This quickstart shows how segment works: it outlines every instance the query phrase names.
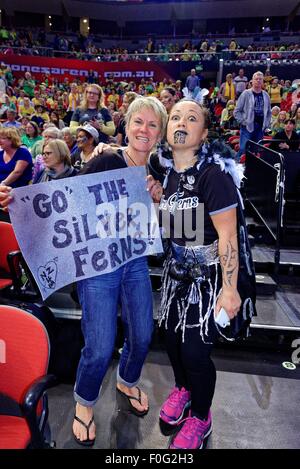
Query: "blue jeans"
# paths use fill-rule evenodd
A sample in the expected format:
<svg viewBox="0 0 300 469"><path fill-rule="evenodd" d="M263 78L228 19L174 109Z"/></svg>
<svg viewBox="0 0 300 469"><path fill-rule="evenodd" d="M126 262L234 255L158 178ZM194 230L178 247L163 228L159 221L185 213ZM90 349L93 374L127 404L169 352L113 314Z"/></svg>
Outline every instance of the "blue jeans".
<svg viewBox="0 0 300 469"><path fill-rule="evenodd" d="M236 158L240 158L245 152L246 146L247 141L250 140L257 142L263 138L264 133L261 127L255 126L254 125L254 130L253 132L249 132L246 127L242 126L241 125L240 134L240 147L238 153L237 152Z"/></svg>
<svg viewBox="0 0 300 469"><path fill-rule="evenodd" d="M119 300L123 309L121 316L124 328L125 340L119 363L117 378L118 382L130 387L135 386L140 378L141 370L147 354L152 337L153 325L152 290L148 270L147 257L142 257L129 262L112 273L102 275L79 281L77 287L82 310L82 321L81 325L85 343L78 366L74 394L75 400L84 406L93 406L98 400L102 382L110 363L114 349L117 330L117 317Z"/></svg>

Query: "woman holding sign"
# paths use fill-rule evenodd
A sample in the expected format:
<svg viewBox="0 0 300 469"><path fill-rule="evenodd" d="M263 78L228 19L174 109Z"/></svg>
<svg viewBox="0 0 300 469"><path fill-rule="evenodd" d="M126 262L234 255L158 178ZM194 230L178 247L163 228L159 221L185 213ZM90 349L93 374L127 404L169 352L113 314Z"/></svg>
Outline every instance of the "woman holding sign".
<svg viewBox="0 0 300 469"><path fill-rule="evenodd" d="M169 220L169 226L164 226L169 232L169 247L163 275L161 310L160 322L165 326L167 351L173 368L175 385L171 391L160 412L161 429L168 432L177 431L169 448L176 449L201 449L212 428L211 406L215 388L216 371L210 355L218 334L227 338L229 321L234 322L241 305L241 298L237 288L237 282L241 272L237 218L239 199L236 186L239 186L240 176L236 166L226 147L219 142L209 147L205 142L208 131L208 111L194 100L180 100L170 111L167 132L167 140L171 148L169 155L159 154L159 161L165 173L164 193L160 203L161 218ZM254 305L249 297L242 312L249 321L254 311ZM251 263L251 255L248 250L247 257L252 282L255 278ZM150 167L157 163L157 155L150 159ZM247 243L244 230L243 250ZM246 288L246 296L251 292Z"/></svg>
<svg viewBox="0 0 300 469"><path fill-rule="evenodd" d="M101 385L110 363L114 348L117 329L117 316L119 299L122 306L121 318L124 326L125 340L122 350L117 375L117 392L125 401L129 411L140 417L146 415L149 409L147 396L137 385L152 336L153 325L152 290L148 272L147 257L139 257L118 268L113 272L78 281L78 292L82 310L82 329L85 341L78 368L74 392L76 407L73 430L76 441L81 444L90 446L94 443L96 432L93 413L93 407L99 398ZM131 104L126 115L126 132L128 143L126 147L115 152L108 150L90 160L79 174L87 174L122 168L146 165L150 153L164 134L167 120L167 114L162 104L155 97L136 98ZM154 198L162 195L162 187L149 177L148 189Z"/></svg>
<svg viewBox="0 0 300 469"><path fill-rule="evenodd" d="M137 386L140 376L142 367L147 354L152 335L153 326L152 291L148 270L147 257L139 257L118 268L113 272L78 281L78 292L82 310L82 328L85 344L81 354L74 390L76 405L73 427L74 437L79 444L90 447L94 444L96 435L93 408L98 400L102 383L110 363L114 348L117 330L117 317L119 300L122 306L122 320L124 328L125 340L120 359L117 375L117 394L123 398L129 411L140 417L146 415L149 409L147 395ZM167 114L164 107L158 99L151 97L137 98L130 106L126 115L126 131L128 143L126 147L115 152L108 150L93 158L85 165L79 174L89 174L114 169L146 165L150 153L163 136L166 128ZM154 200L159 200L162 194L162 186L148 175L148 189ZM10 199L8 187L0 186L0 204L6 208Z"/></svg>

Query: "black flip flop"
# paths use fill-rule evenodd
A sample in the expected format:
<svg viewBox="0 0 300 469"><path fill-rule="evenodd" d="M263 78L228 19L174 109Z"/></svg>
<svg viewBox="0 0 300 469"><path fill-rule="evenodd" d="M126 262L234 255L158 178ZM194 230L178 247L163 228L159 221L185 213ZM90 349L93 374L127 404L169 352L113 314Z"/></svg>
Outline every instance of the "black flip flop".
<svg viewBox="0 0 300 469"><path fill-rule="evenodd" d="M129 395L123 392L118 388L116 388L117 392L122 396L126 398L127 405L127 409L125 410L128 410L135 415L139 417L143 417L144 416L148 413L149 409L142 411L140 411L133 406L131 402L131 400L135 400L138 401L142 406L141 397L141 391L139 387L137 386L135 386L138 391L138 397L132 396Z"/></svg>
<svg viewBox="0 0 300 469"><path fill-rule="evenodd" d="M77 443L83 446L93 446L95 442L95 438L93 439L89 439L89 430L91 425L94 421L94 415L92 418L88 424L87 424L80 419L80 418L75 415L74 414L74 419L84 426L87 432L87 439L83 440L81 440L73 433L74 438Z"/></svg>

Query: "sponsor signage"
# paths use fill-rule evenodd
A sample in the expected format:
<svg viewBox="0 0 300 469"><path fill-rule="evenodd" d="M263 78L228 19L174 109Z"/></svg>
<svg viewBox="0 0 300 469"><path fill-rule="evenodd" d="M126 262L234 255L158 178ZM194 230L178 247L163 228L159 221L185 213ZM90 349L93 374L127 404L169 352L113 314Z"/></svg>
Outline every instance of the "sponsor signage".
<svg viewBox="0 0 300 469"><path fill-rule="evenodd" d="M165 78L169 79L172 78L169 74L159 62L139 62L135 61L119 62L105 62L83 61L81 60L28 56L8 55L0 54L0 60L11 67L14 76L18 77L23 76L27 70L38 80L43 80L46 75L51 75L61 81L66 77L70 79L79 78L83 81L88 77L89 71L93 71L95 76L99 78L100 82L104 82L107 79L112 78L116 81L135 81L139 82L143 77L146 81L151 78L155 81L160 81Z"/></svg>

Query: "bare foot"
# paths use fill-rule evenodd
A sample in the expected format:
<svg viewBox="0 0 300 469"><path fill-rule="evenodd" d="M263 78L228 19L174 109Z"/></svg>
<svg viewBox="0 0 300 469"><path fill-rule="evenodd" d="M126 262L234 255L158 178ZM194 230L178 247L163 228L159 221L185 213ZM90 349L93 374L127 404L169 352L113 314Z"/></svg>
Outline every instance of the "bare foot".
<svg viewBox="0 0 300 469"><path fill-rule="evenodd" d="M147 411L149 406L148 402L148 398L146 394L142 391L141 392L141 403L137 400L133 399L130 401L132 406L140 412ZM130 388L120 383L117 383L117 387L120 391L129 396L137 397L138 399L139 395L137 387L130 387Z"/></svg>
<svg viewBox="0 0 300 469"><path fill-rule="evenodd" d="M87 440L88 436L91 441L95 438L96 434L96 427L94 422L90 425L89 430L89 435L87 435L87 430L81 423L74 419L73 426L73 431L75 436L81 441ZM78 403L77 402L75 410L75 415L87 425L88 425L93 417L93 408L84 406Z"/></svg>

